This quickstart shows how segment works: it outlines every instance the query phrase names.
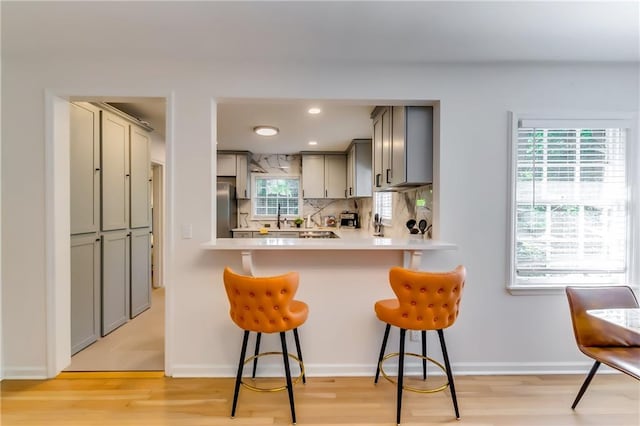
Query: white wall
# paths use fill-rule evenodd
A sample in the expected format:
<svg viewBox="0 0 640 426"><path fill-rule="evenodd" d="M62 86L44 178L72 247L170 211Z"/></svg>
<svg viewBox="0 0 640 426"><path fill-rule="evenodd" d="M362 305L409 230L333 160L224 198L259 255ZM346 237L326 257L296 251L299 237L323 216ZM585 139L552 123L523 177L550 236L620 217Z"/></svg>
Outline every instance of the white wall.
<svg viewBox="0 0 640 426"><path fill-rule="evenodd" d="M564 295L512 296L505 291L507 249L507 111L570 110L627 111L638 109L638 66L614 65L528 65L401 67L305 67L288 64L275 65L160 62L128 57L85 61L70 55L63 60L32 56L28 58L3 58L2 91L2 204L3 358L5 377L33 377L46 375L46 228L44 90L51 89L56 95L87 96L111 95L156 96L173 93L174 122L166 138L173 141L168 156L170 236L184 224L193 225L193 239L175 239L169 250L167 286L168 305L173 319L167 331L174 337L167 353L169 372L178 375L232 375L240 337L228 318L226 298L222 289L221 272L226 263L240 270L238 255L203 251L199 245L211 236L211 220L212 97L367 99L428 99L441 101L441 129L439 197L439 238L458 244L458 251L425 259L422 266L442 269L465 263L469 273L460 317L450 334L450 351L456 371L560 371L588 363L575 348ZM374 364L381 326L375 320L371 301L391 294L384 277L387 267L402 261L398 254L388 253L368 257L356 252L352 257L290 252L286 257L262 252L256 259L256 270L265 274L295 267L302 271L300 297L313 305L310 320L302 332L310 375L363 373ZM361 314L356 322L348 325L331 295L337 292ZM327 330L343 331L348 326L359 333L359 338L341 337L326 341Z"/></svg>

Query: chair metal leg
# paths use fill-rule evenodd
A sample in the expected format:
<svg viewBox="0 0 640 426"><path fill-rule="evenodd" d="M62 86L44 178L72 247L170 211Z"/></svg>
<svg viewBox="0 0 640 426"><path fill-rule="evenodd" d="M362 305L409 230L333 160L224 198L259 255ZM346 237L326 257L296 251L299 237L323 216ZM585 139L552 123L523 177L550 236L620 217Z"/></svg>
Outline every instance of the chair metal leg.
<svg viewBox="0 0 640 426"><path fill-rule="evenodd" d="M244 332L243 340L240 357L235 384L233 401L232 406L231 417L234 418L239 394L240 383L241 384L243 370L249 334L250 333L247 329Z"/></svg>
<svg viewBox="0 0 640 426"><path fill-rule="evenodd" d="M261 339L261 332L257 332L254 355L255 357L253 361L252 379L253 378L255 378L256 373L257 365L259 350Z"/></svg>
<svg viewBox="0 0 640 426"><path fill-rule="evenodd" d="M426 358L427 354L426 331L426 330L422 330L421 332L422 344L422 352L423 360L422 358L423 376L423 380L426 380L427 376L427 362Z"/></svg>
<svg viewBox="0 0 640 426"><path fill-rule="evenodd" d="M406 329L400 329L399 357L398 371L397 384L397 425L400 425L401 416L402 398L403 385L404 363L405 337L406 333Z"/></svg>
<svg viewBox="0 0 640 426"><path fill-rule="evenodd" d="M441 346L446 369L446 371L450 389L456 417L456 419L460 419L460 416L457 401L453 376L446 347L443 330L437 330Z"/></svg>
<svg viewBox="0 0 640 426"><path fill-rule="evenodd" d="M377 383L379 378L380 370L380 363L383 359L390 330L390 324L386 324L385 332L384 335L378 360L374 383L378 384Z"/></svg>
<svg viewBox="0 0 640 426"><path fill-rule="evenodd" d="M300 343L299 341L299 337L298 332L296 327L293 331L296 346L298 358L299 358L301 364L303 365L303 361ZM302 380L303 384L306 384L306 374L302 374Z"/></svg>
<svg viewBox="0 0 640 426"><path fill-rule="evenodd" d="M591 381L598 369L601 363L599 361L595 361L588 375L582 385L571 407L574 410L585 392Z"/></svg>
<svg viewBox="0 0 640 426"><path fill-rule="evenodd" d="M282 350L284 364L286 377L286 381L289 399L292 418L292 423L296 425L296 420L294 402L293 390L290 369L289 363L288 352L286 342L285 332L280 332L280 335Z"/></svg>

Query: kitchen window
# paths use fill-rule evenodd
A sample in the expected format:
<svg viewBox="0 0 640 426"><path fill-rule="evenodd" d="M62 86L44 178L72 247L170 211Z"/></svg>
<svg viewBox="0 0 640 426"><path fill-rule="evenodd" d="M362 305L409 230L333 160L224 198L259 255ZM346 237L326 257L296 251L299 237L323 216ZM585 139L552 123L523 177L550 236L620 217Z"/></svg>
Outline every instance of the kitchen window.
<svg viewBox="0 0 640 426"><path fill-rule="evenodd" d="M507 286L512 290L528 290L580 285L626 284L631 281L633 240L632 201L632 157L628 141L630 119L571 119L518 117L514 114L512 122L511 193L510 213L511 225L510 281Z"/></svg>
<svg viewBox="0 0 640 426"><path fill-rule="evenodd" d="M257 175L252 176L253 182L253 188L255 196L252 199L252 207L253 217L261 219L268 218L276 218L279 210L282 218L297 218L300 214L300 177Z"/></svg>
<svg viewBox="0 0 640 426"><path fill-rule="evenodd" d="M374 213L378 213L381 219L382 223L386 226L390 226L392 219L392 192L374 192L374 200L375 204Z"/></svg>

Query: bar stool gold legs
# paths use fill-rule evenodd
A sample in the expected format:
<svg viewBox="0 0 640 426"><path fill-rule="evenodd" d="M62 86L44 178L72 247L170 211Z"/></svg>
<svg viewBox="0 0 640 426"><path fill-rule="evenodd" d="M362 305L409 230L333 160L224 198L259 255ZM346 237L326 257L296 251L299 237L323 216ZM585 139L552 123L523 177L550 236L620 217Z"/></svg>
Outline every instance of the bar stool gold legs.
<svg viewBox="0 0 640 426"><path fill-rule="evenodd" d="M374 381L377 384L381 371L385 379L397 384L397 400L396 421L399 426L401 420L402 398L403 390L424 393L429 393L441 391L449 387L454 408L456 419L460 417L452 371L445 342L443 329L447 328L454 324L458 315L462 291L465 283L466 273L465 267L461 265L449 272L426 272L397 267L391 268L389 272L389 282L397 298L376 301L374 308L377 318L386 324ZM447 383L426 390L404 385L404 363L406 355L422 359L423 379L427 377L426 365L428 360L446 373ZM426 334L427 330L434 330L438 333L444 361L444 366L426 355ZM421 331L422 343L422 355L411 353L405 353L406 330ZM384 356L391 325L400 328L399 352ZM390 358L398 356L398 375L396 383L387 375L383 368L384 362Z"/></svg>

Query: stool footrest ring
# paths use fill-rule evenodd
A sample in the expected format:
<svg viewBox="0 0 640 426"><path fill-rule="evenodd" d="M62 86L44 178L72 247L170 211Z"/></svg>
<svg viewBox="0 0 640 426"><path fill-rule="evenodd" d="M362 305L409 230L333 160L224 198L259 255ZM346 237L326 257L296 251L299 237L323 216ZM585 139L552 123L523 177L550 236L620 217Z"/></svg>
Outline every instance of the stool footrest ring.
<svg viewBox="0 0 640 426"><path fill-rule="evenodd" d="M288 389L286 385L277 387L269 388L263 388L259 387L246 383L242 379L241 384L243 387L253 391L260 392L275 392L284 390ZM302 361L296 356L288 352L287 356L297 362L300 368L300 372L299 376L294 379L291 385L294 385L299 382L304 375L304 365ZM245 359L244 364L245 365L249 363L255 359L265 356L276 355L282 355L282 352L263 352Z"/></svg>
<svg viewBox="0 0 640 426"><path fill-rule="evenodd" d="M445 390L449 385L448 380L446 383L438 387L431 389L424 389L413 387L407 385L403 385L402 388L404 390L420 393L432 393L439 392ZM385 379L392 383L397 385L397 381L388 375L384 370L383 366L384 362L390 358L399 356L400 355L397 351L396 353L386 354L379 364L380 371ZM446 370L444 365L433 359L429 357L423 356L419 354L406 352L405 355L414 357L426 360L432 363L440 368L444 372L446 378Z"/></svg>

